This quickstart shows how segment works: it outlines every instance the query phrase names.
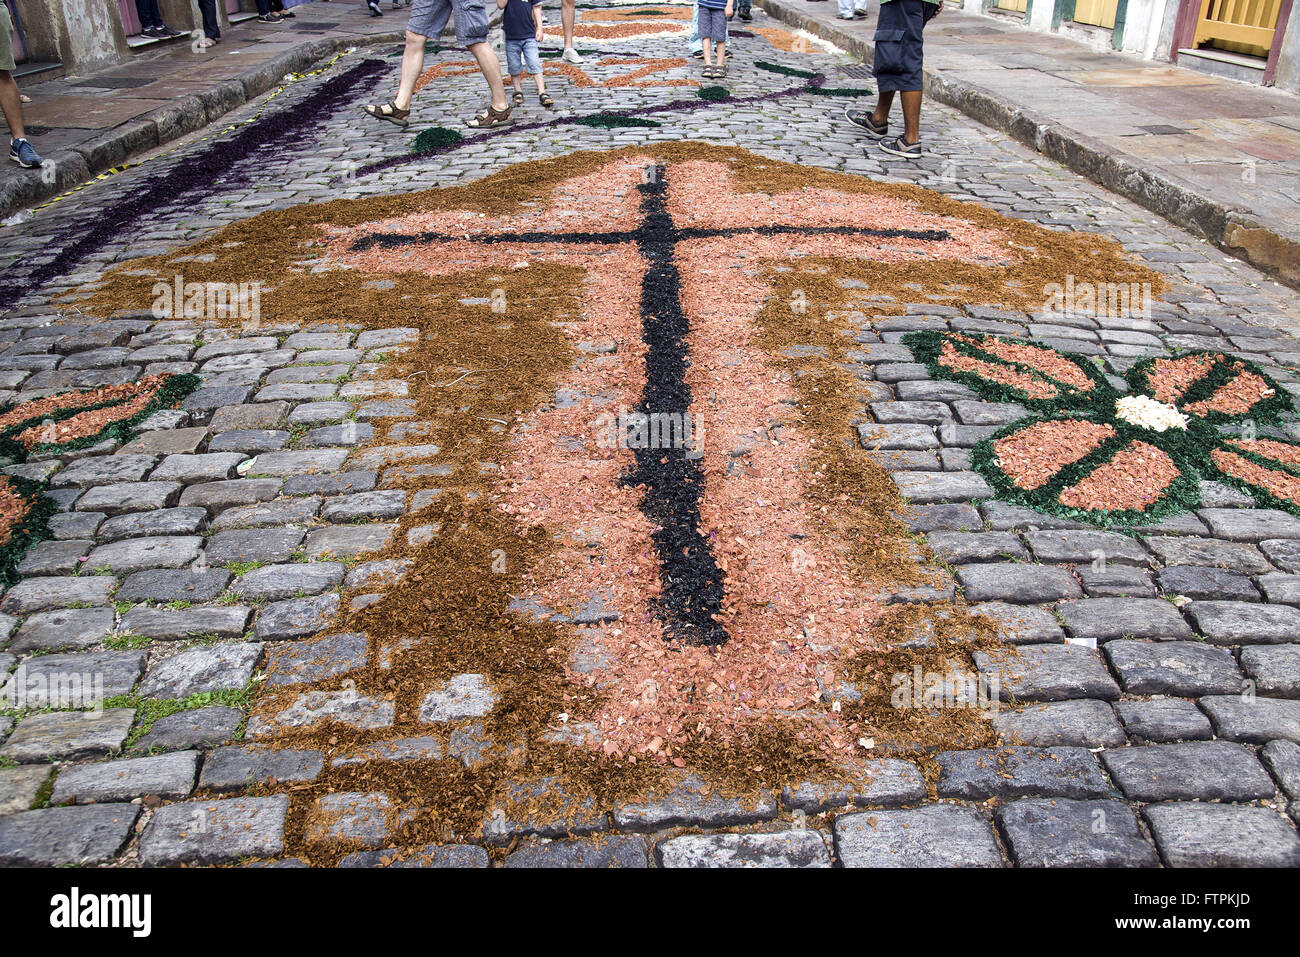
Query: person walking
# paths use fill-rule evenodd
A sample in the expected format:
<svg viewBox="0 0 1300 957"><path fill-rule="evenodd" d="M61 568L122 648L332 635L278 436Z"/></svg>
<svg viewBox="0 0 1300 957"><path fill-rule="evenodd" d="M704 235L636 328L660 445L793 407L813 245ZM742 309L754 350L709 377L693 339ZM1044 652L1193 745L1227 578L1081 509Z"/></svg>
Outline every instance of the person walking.
<svg viewBox="0 0 1300 957"><path fill-rule="evenodd" d="M923 31L926 24L942 10L942 0L882 0L874 40L873 74L877 81L879 93L874 111L846 110L846 118L880 142L880 149L885 153L909 159L919 158L922 154L919 130L923 81ZM888 138L888 120L896 92L902 101L904 131L901 136Z"/></svg>
<svg viewBox="0 0 1300 957"><path fill-rule="evenodd" d="M0 1L0 108L3 112L11 133L10 159L25 168L39 167L44 162L26 138L20 94L12 73L16 66L13 48L13 21L7 5Z"/></svg>
<svg viewBox="0 0 1300 957"><path fill-rule="evenodd" d="M439 37L454 13L456 38L474 57L490 89L491 101L490 106L466 123L472 128L491 128L511 123L512 108L507 99L498 58L488 42L489 20L485 0L414 0L406 33L398 93L387 103L366 105L363 110L373 118L393 123L404 128L409 124L410 107L416 83L423 69L425 47L428 37Z"/></svg>

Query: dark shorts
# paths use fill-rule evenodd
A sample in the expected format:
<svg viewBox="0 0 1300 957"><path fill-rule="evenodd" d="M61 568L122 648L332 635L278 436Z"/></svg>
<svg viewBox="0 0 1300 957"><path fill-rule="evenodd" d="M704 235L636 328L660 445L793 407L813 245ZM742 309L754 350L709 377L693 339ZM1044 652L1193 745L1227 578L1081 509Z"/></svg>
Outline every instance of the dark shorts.
<svg viewBox="0 0 1300 957"><path fill-rule="evenodd" d="M438 38L454 13L454 24L456 39L462 45L467 47L486 41L489 30L489 21L485 0L413 0L407 31L429 38Z"/></svg>
<svg viewBox="0 0 1300 957"><path fill-rule="evenodd" d="M924 0L889 0L880 6L874 41L873 71L880 91L918 91L922 90L923 30L926 22L938 12L939 7Z"/></svg>

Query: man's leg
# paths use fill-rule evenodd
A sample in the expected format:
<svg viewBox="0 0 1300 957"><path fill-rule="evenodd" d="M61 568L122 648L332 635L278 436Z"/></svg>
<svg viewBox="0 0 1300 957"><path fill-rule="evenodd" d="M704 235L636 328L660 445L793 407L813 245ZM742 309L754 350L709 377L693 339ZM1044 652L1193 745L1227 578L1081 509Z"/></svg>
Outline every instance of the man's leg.
<svg viewBox="0 0 1300 957"><path fill-rule="evenodd" d="M393 101L400 110L409 110L414 91L414 86L423 70L426 37L420 34L414 33L408 29L405 35L406 41L403 53L399 89ZM497 80L499 85L500 81L499 74Z"/></svg>
<svg viewBox="0 0 1300 957"><path fill-rule="evenodd" d="M493 109L499 112L504 111L508 106L505 90L501 75L499 59L486 41L481 41L470 46L470 51L473 55L490 88Z"/></svg>
<svg viewBox="0 0 1300 957"><path fill-rule="evenodd" d="M894 98L894 91L881 91L878 96L878 100L874 111L871 118L877 125L882 125L887 122Z"/></svg>
<svg viewBox="0 0 1300 957"><path fill-rule="evenodd" d="M909 145L919 142L919 121L923 94L921 90L901 91L901 98L904 121L904 127L903 142Z"/></svg>
<svg viewBox="0 0 1300 957"><path fill-rule="evenodd" d="M20 94L16 83L9 70L0 70L0 108L3 112L13 139L25 139L25 133L21 105Z"/></svg>
<svg viewBox="0 0 1300 957"><path fill-rule="evenodd" d="M564 42L562 57L566 62L577 64L584 62L582 57L578 54L574 46L575 40L576 0L561 0L561 19Z"/></svg>

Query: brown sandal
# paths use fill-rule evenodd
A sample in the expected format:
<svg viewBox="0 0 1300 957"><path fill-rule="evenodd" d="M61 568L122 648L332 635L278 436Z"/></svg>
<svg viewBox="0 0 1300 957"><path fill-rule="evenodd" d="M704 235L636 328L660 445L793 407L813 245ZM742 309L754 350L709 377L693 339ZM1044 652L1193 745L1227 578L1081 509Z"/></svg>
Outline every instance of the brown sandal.
<svg viewBox="0 0 1300 957"><path fill-rule="evenodd" d="M404 128L409 125L410 109L399 109L393 101L378 105L366 105L363 110L373 118L388 121Z"/></svg>
<svg viewBox="0 0 1300 957"><path fill-rule="evenodd" d="M508 106L503 110L499 111L490 105L489 108L467 121L466 125L472 128L491 128L511 123L512 106Z"/></svg>
<svg viewBox="0 0 1300 957"><path fill-rule="evenodd" d="M522 91L515 91L512 96L512 101L514 106L520 106L524 105L525 99L524 95Z"/></svg>

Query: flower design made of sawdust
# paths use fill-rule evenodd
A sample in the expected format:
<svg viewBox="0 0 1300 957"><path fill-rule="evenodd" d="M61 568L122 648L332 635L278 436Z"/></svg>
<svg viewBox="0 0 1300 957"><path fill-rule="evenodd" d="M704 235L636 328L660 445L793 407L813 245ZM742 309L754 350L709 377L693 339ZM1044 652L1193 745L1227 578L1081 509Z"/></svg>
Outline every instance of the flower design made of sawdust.
<svg viewBox="0 0 1300 957"><path fill-rule="evenodd" d="M1087 358L1015 339L981 334L924 331L903 338L933 377L964 383L986 400L1021 403L1031 414L1003 428L973 448L970 462L1004 501L1100 526L1146 525L1200 504L1200 479L1216 480L1247 492L1260 505L1300 513L1300 447L1276 428L1296 415L1292 399L1254 364L1227 354L1201 351L1141 360L1125 375L1126 391L1118 388Z"/></svg>

